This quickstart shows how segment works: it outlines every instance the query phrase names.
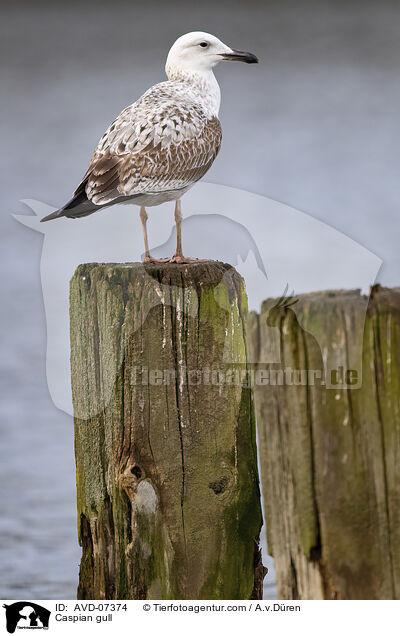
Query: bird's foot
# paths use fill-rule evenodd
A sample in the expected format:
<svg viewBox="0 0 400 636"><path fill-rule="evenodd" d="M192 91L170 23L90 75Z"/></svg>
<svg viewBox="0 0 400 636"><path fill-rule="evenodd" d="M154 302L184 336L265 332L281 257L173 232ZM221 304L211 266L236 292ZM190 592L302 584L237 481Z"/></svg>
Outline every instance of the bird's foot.
<svg viewBox="0 0 400 636"><path fill-rule="evenodd" d="M144 264L149 263L160 264L169 262L171 260L168 258L163 258L157 259L150 256L146 256L143 261Z"/></svg>
<svg viewBox="0 0 400 636"><path fill-rule="evenodd" d="M150 256L146 256L143 262L146 263L163 264L167 263L186 264L201 263L208 262L210 259L203 259L188 257L182 255L176 254L174 256L166 258L157 259Z"/></svg>
<svg viewBox="0 0 400 636"><path fill-rule="evenodd" d="M171 263L184 264L203 263L208 261L210 259L203 259L188 257L186 257L181 254L176 254L167 261Z"/></svg>

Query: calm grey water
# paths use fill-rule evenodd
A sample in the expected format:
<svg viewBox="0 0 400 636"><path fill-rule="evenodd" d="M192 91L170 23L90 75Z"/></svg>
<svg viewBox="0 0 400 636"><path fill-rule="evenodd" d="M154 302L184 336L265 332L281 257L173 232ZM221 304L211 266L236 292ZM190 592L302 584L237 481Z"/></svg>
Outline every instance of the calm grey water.
<svg viewBox="0 0 400 636"><path fill-rule="evenodd" d="M45 377L46 334L39 271L42 236L16 223L10 214L26 210L18 200L31 197L58 206L65 201L80 179L100 135L119 111L138 97L148 86L163 79L163 60L172 41L183 32L200 29L211 31L233 46L255 52L261 58L259 67L225 65L217 70L223 97L221 113L224 135L222 150L208 180L249 190L277 199L307 212L348 234L384 259L380 280L389 285L399 284L398 227L398 192L400 88L398 77L400 42L398 35L400 4L393 2L350 1L212 2L207 0L189 8L186 3L88 2L2 2L0 28L2 105L1 130L1 213L0 217L2 300L0 314L3 338L1 361L0 498L0 598L74 598L80 553L76 538L73 432L71 419L51 405ZM267 579L266 596L274 597L274 572Z"/></svg>

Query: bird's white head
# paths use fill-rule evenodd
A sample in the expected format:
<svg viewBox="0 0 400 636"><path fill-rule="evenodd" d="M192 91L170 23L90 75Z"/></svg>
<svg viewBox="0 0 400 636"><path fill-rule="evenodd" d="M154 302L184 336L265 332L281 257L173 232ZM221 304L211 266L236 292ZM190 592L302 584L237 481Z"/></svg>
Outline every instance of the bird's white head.
<svg viewBox="0 0 400 636"><path fill-rule="evenodd" d="M168 55L166 63L166 72L169 79L172 79L182 74L201 74L209 72L221 61L240 61L248 63L258 63L257 57L250 53L233 49L228 46L216 37L208 33L199 31L188 33L178 38L171 48Z"/></svg>

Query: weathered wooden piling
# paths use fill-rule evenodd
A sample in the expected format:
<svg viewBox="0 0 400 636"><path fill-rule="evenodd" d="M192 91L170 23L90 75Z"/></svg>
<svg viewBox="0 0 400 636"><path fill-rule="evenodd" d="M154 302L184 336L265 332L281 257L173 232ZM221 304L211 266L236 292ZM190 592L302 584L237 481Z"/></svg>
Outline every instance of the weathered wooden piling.
<svg viewBox="0 0 400 636"><path fill-rule="evenodd" d="M225 371L246 370L246 296L242 279L231 266L215 262L186 265L96 264L80 265L71 281L70 296L72 385L74 408L79 540L83 548L78 593L80 599L243 599L261 596L263 573L258 544L261 522L252 391L241 383L226 381Z"/></svg>
<svg viewBox="0 0 400 636"><path fill-rule="evenodd" d="M350 383L343 387L335 386L338 377L325 378L327 385L308 379L304 384L298 374L296 384L278 383L276 374L271 385L256 386L255 398L261 462L260 467L263 490L269 550L274 557L279 599L400 599L400 289L381 289L377 286L373 291L365 314L366 299L357 292L324 292L301 296L298 305L279 306L272 300L264 302L261 315L251 314L249 329L253 361L265 361L275 330L281 358L280 364L264 364L259 366L267 371L282 369L324 371L329 346L339 368L349 370L349 358L362 370L362 376L352 385L354 373L349 376ZM364 336L359 353L354 350L360 331Z"/></svg>

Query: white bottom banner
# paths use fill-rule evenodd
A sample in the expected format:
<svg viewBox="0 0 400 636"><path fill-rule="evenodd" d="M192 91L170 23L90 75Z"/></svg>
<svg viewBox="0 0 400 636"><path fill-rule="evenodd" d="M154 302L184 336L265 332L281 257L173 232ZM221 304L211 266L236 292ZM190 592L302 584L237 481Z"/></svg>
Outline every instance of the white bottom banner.
<svg viewBox="0 0 400 636"><path fill-rule="evenodd" d="M2 633L18 634L18 630L45 630L55 634L96 634L127 630L134 634L141 630L173 630L174 634L201 633L206 628L218 633L228 629L231 634L243 634L243 630L254 629L279 630L279 633L295 630L297 634L313 634L336 635L340 631L347 635L353 629L364 634L376 634L390 622L392 626L398 623L399 601L187 601L77 601L73 600L51 601L40 600L30 601L1 601L3 614L0 624Z"/></svg>

